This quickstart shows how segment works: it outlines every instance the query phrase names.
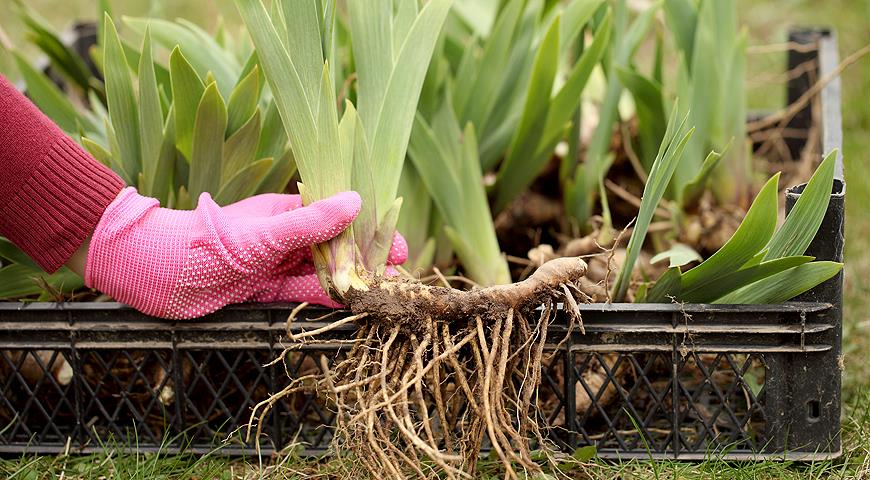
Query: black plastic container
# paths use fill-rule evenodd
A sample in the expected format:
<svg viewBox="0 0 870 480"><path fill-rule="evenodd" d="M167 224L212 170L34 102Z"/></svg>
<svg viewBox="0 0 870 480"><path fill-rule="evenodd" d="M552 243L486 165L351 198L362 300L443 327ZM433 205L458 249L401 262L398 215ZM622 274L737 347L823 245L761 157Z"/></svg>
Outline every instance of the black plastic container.
<svg viewBox="0 0 870 480"><path fill-rule="evenodd" d="M781 305L689 305L647 304L581 305L586 335L576 332L556 349L566 330L557 325L550 329L552 345L539 392L541 417L549 426L549 436L567 450L593 444L601 457L699 459L715 455L734 460L776 458L803 460L832 458L840 455L842 273L796 300ZM283 352L290 305L230 307L197 321L171 322L150 318L118 304L0 303L0 453L98 452L109 439L136 451L207 452L220 445L225 454L254 454L254 446L243 442L239 429L246 424L253 405L288 383L288 377L319 368L321 354L333 360L342 354L342 339L351 338L352 326L334 333L336 344L301 347L286 365L262 366ZM329 445L333 414L325 403L311 395L300 394L279 403L266 421L261 446L265 454L298 440L311 453L322 453ZM839 80L828 83L819 98L789 124L789 129L809 130L813 118L821 119L821 152L842 147ZM841 159L827 215L808 253L822 260L842 261L845 187ZM838 64L835 36L829 31L804 30L792 33L791 41L819 46L815 51L790 54L789 67L817 59L816 77L823 77ZM794 100L810 87L804 75L789 82L789 101ZM793 205L802 186L789 190L786 207ZM307 308L301 316L314 319L325 311ZM594 378L588 374L594 368L604 373ZM798 151L804 144L789 144Z"/></svg>

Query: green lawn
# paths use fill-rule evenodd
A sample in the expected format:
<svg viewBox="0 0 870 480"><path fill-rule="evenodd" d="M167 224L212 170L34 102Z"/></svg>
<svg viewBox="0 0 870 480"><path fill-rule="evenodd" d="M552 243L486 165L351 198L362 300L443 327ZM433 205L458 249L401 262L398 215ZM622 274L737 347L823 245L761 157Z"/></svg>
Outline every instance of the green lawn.
<svg viewBox="0 0 870 480"><path fill-rule="evenodd" d="M713 461L700 463L656 462L634 462L592 465L587 473L593 478L720 478L724 479L837 478L870 478L870 339L866 334L870 324L870 222L866 210L870 202L870 183L864 180L870 158L870 58L866 58L843 75L843 99L844 155L849 182L847 212L844 408L844 456L835 461L798 464L771 462L738 464ZM4 478L53 478L65 471L65 478L216 478L258 477L255 467L218 458L208 458L99 455L92 457L35 457L0 461L0 475ZM753 45L782 42L789 25L828 25L837 29L842 57L870 43L870 0L851 1L783 0L765 2L740 0L743 18L750 30ZM219 0L178 2L160 1L147 2L114 0L116 11L140 16L152 11L171 17L180 15L199 20L206 26L214 25L216 14L221 13L232 23L235 17L231 0ZM92 0L28 0L30 4L59 26L73 18L93 17ZM15 42L22 31L11 15L0 15L0 24ZM768 90L761 89L749 92L755 106L770 106ZM269 472L272 478L293 478L293 471L285 467Z"/></svg>

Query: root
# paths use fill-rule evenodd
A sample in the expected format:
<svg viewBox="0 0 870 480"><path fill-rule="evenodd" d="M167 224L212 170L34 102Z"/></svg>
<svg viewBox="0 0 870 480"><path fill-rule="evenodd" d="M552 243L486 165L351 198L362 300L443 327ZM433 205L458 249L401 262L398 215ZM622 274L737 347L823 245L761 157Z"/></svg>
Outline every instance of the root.
<svg viewBox="0 0 870 480"><path fill-rule="evenodd" d="M579 320L579 308L573 294L586 271L586 263L577 258L560 258L546 263L527 279L515 284L464 291L394 279L371 280L369 291L352 291L346 299L354 316L323 328L291 335L292 340L312 342L342 324L356 322L359 326L355 344L347 358L331 368L321 361L321 374L294 380L289 386L256 407L248 433L256 418L258 431L267 412L285 395L312 386L337 407L337 422L332 449L369 473L370 477L413 478L473 478L483 444L487 444L499 459L505 478L525 478L541 473L541 462L556 458L546 453L551 447L536 422L537 388L541 380L541 364L548 341L548 326L555 318L558 303L563 303L571 318ZM546 454L533 456L533 448Z"/></svg>
<svg viewBox="0 0 870 480"><path fill-rule="evenodd" d="M346 324L353 323L367 316L369 314L363 313L361 314L353 315L333 323L327 326L323 327L317 329L296 334L288 331L288 335L292 341L299 341L305 338L317 337L317 336L335 329L336 328Z"/></svg>

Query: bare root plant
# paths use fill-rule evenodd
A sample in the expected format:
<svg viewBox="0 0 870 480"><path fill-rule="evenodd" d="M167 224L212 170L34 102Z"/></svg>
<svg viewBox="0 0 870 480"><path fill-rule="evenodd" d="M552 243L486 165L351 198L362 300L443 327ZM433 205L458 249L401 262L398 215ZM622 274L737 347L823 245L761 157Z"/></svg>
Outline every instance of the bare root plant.
<svg viewBox="0 0 870 480"><path fill-rule="evenodd" d="M464 291L394 279L382 279L375 288L350 295L350 307L358 326L354 344L345 359L331 368L323 358L320 373L295 379L288 387L256 406L249 424L249 436L256 420L257 430L274 404L282 398L301 390L315 389L330 400L338 412L333 451L353 461L347 463L371 475L387 475L392 478L421 477L461 478L473 476L484 444L497 454L507 478L519 478L541 472L541 458L553 460L551 455L533 455L533 447L540 452L553 452L536 420L537 390L549 325L555 320L559 302L563 302L573 322L580 320L574 293L580 292L575 282L586 274L586 263L577 258L559 258L544 264L526 280L515 284ZM296 342L318 342L325 329L290 335Z"/></svg>

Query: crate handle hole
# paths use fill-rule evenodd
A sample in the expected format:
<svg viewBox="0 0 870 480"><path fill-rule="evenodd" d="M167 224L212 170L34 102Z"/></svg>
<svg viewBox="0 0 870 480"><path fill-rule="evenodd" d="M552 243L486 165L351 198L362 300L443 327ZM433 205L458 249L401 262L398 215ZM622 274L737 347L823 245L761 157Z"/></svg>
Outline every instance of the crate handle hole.
<svg viewBox="0 0 870 480"><path fill-rule="evenodd" d="M821 414L820 401L816 400L811 400L807 402L807 419L811 422L815 422L819 420Z"/></svg>

